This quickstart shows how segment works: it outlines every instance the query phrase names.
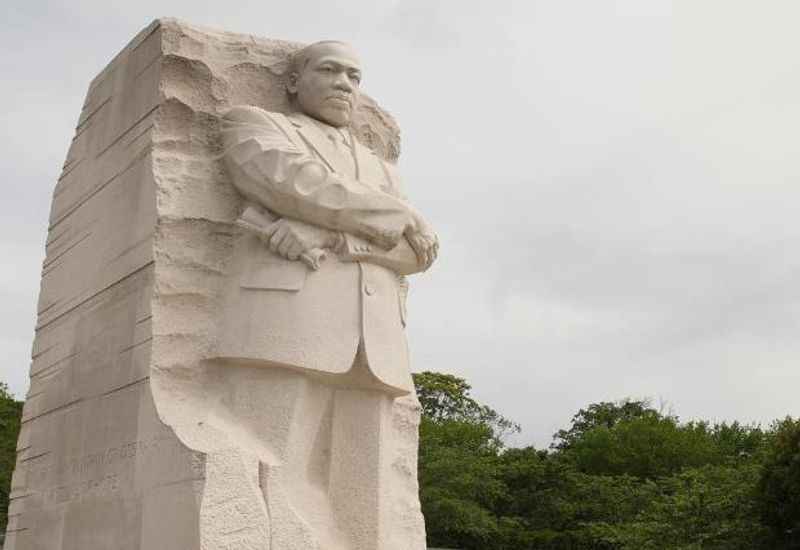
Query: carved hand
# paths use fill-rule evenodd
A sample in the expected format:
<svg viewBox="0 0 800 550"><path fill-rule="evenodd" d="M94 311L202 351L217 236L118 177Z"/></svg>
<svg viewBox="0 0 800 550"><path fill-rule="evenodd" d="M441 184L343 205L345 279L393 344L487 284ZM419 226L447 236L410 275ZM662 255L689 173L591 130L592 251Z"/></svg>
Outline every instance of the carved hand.
<svg viewBox="0 0 800 550"><path fill-rule="evenodd" d="M284 258L291 260L298 260L303 253L315 249L334 248L340 240L336 232L297 220L282 218L270 225L261 235L262 241L267 244L270 250Z"/></svg>
<svg viewBox="0 0 800 550"><path fill-rule="evenodd" d="M416 254L418 259L424 270L428 269L436 259L438 255L439 242L437 236L422 217L417 214L415 227L411 228L405 232L406 237L410 245Z"/></svg>

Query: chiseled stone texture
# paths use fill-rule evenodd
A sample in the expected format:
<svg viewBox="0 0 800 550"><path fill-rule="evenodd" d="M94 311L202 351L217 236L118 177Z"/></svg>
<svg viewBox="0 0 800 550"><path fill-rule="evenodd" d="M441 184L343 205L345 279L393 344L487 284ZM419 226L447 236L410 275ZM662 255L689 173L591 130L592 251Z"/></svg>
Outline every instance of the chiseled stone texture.
<svg viewBox="0 0 800 550"><path fill-rule="evenodd" d="M287 109L282 75L297 44L199 28L164 18L144 29L91 83L62 174L54 190L30 376L12 490L5 550L266 550L357 550L338 534L332 532L329 546L304 538L310 529L290 511L270 504L269 491L274 469L265 470L265 464L281 467L266 444L272 433L302 422L304 418L267 418L275 385L285 383L289 392L309 391L294 377L269 369L220 364L214 359L215 327L236 232L233 225L242 203L222 164L218 116L231 106L247 104L278 112ZM417 496L416 461L419 406L413 397L396 399L381 431L381 497L376 504L381 532L376 550L417 550L425 548L424 529ZM399 131L392 118L364 96L352 126L360 141L391 161L399 156ZM322 471L310 466L287 477L300 476L308 488L295 505L312 507ZM337 490L358 492L357 479L342 479ZM322 516L338 511L321 509L303 513Z"/></svg>

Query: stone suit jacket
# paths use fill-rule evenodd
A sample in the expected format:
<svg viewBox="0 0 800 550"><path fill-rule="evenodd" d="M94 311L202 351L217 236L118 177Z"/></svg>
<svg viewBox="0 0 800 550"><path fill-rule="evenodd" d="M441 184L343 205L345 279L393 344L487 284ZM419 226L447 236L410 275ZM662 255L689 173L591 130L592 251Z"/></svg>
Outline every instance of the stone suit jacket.
<svg viewBox="0 0 800 550"><path fill-rule="evenodd" d="M298 261L290 261L272 253L258 237L243 230L237 237L222 305L222 314L215 355L220 358L258 365L286 367L333 375L349 372L361 343L369 371L386 390L400 394L412 391L405 332L403 275L421 271L415 255L402 234L411 216L393 166L379 158L375 153L351 138L354 154L344 155L327 136L319 124L304 116L273 113L251 106L239 106L227 111L222 122L223 153L232 183L249 202L280 216L297 219L343 233L346 239L341 254L330 253L317 271Z"/></svg>

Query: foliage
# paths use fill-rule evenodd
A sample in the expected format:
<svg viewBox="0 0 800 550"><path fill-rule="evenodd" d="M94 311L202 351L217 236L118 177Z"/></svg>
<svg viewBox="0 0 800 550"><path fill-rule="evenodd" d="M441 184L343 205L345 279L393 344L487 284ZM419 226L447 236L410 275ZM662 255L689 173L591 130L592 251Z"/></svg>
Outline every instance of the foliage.
<svg viewBox="0 0 800 550"><path fill-rule="evenodd" d="M647 414L636 418L621 420L611 428L603 426L592 429L583 434L582 438L574 441L563 453L575 462L577 469L582 472L595 475L631 475L636 477L652 479L677 473L688 467L696 467L715 462L719 459L718 450L704 425L691 424L680 425L674 417L664 417L658 414Z"/></svg>
<svg viewBox="0 0 800 550"><path fill-rule="evenodd" d="M519 425L505 418L488 406L480 404L470 395L471 387L464 379L448 374L426 371L425 372L412 374L424 417L434 422L439 423L450 421L457 421L486 426L491 429L493 438L499 446L504 436L519 431Z"/></svg>
<svg viewBox="0 0 800 550"><path fill-rule="evenodd" d="M0 382L0 533L5 533L7 522L7 515L12 472L14 468L16 459L16 449L23 403L15 400L10 393L6 384Z"/></svg>
<svg viewBox="0 0 800 550"><path fill-rule="evenodd" d="M496 548L520 549L549 548L555 549L614 548L595 536L596 525L608 523L616 523L632 516L647 503L655 489L652 483L643 483L631 476L612 476L590 475L577 471L571 463L555 455L529 448L523 449L510 449L502 455L502 478L509 489L508 499L503 507L497 509L498 514L516 520L516 533L504 533L505 545Z"/></svg>
<svg viewBox="0 0 800 550"><path fill-rule="evenodd" d="M788 548L800 548L800 419L787 418L773 425L772 442L765 457L763 471L758 483L758 495L761 508L761 517L765 525L771 529L775 547Z"/></svg>
<svg viewBox="0 0 800 550"><path fill-rule="evenodd" d="M662 478L656 482L657 490L650 501L638 512L619 524L608 524L598 531L598 535L622 548L631 550L690 549L748 550L766 547L766 530L758 520L754 491L760 469L759 464L752 462L734 466L707 465L697 468L687 469L673 476Z"/></svg>
<svg viewBox="0 0 800 550"><path fill-rule="evenodd" d="M483 547L497 534L497 521L491 510L504 495L505 487L497 477L497 462L504 434L518 427L489 407L479 404L469 395L470 387L463 379L450 375L426 372L413 375L423 412L420 428L419 468L420 498L423 512L428 520L428 537L430 545L454 545L458 547Z"/></svg>
<svg viewBox="0 0 800 550"><path fill-rule="evenodd" d="M678 417L652 408L646 400L593 403L574 415L571 425L557 432L550 450L504 448L501 440L505 429L519 427L490 408L473 400L467 381L450 375L429 372L414 376L423 411L420 433L420 494L431 546L488 550L704 550L785 549L800 548L792 539L798 531L800 508L800 422L787 420L768 429L736 423L681 422Z"/></svg>
<svg viewBox="0 0 800 550"><path fill-rule="evenodd" d="M616 403L608 402L602 402L589 405L586 409L581 409L573 416L571 428L564 430L559 430L554 437L555 442L553 448L560 450L565 450L583 439L586 433L599 428L613 429L620 421L630 420L653 415L661 416L658 412L651 408L647 400L625 400Z"/></svg>

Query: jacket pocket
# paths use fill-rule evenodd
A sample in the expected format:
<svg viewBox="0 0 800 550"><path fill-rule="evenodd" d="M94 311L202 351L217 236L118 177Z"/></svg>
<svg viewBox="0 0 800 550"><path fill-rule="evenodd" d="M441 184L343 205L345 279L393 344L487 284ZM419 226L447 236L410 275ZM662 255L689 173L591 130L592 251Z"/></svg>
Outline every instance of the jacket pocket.
<svg viewBox="0 0 800 550"><path fill-rule="evenodd" d="M263 253L251 258L243 274L241 281L241 288L260 290L270 290L299 291L304 285L308 269L301 261L292 261L281 258L265 249Z"/></svg>

